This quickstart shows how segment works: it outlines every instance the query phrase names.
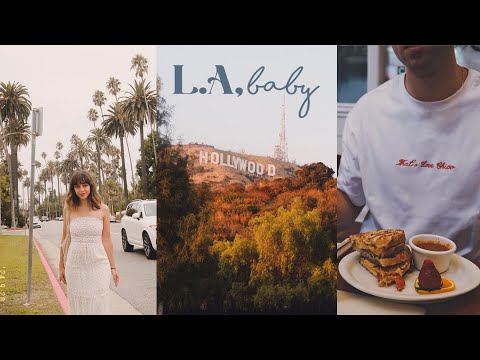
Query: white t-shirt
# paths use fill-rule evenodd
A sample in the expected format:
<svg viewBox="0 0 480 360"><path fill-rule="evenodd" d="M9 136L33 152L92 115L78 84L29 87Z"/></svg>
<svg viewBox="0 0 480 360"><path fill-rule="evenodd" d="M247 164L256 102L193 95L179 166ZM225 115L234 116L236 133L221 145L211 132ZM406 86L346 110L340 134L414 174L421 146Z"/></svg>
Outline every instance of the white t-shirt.
<svg viewBox="0 0 480 360"><path fill-rule="evenodd" d="M407 238L420 233L433 233L454 239L459 232L472 227L480 213L480 73L469 69L469 74L462 87L449 98L436 102L421 102L410 96L404 86L404 74L399 75L362 97L347 117L343 135L343 152L338 177L338 188L347 194L356 206L368 205L370 212L362 226L361 232L380 229L399 228L404 230ZM472 237L457 244L457 252L468 256L472 251Z"/></svg>

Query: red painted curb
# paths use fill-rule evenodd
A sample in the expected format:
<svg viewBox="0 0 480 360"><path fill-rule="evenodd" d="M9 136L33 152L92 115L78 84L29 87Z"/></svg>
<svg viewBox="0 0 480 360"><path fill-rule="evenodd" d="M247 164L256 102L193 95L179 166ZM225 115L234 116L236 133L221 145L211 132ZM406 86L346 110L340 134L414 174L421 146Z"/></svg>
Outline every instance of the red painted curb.
<svg viewBox="0 0 480 360"><path fill-rule="evenodd" d="M68 302L67 298L60 285L58 281L50 267L40 247L35 239L33 239L34 244L36 248L40 258L49 278L56 296L63 310L64 314L68 314Z"/></svg>

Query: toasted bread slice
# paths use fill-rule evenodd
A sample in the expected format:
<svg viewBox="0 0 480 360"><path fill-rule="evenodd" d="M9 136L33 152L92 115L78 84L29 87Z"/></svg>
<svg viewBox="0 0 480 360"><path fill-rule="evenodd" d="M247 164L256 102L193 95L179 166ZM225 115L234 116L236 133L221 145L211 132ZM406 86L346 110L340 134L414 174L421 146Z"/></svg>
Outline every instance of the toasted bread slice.
<svg viewBox="0 0 480 360"><path fill-rule="evenodd" d="M392 257L396 255L401 252L403 252L406 246L406 244L405 243L401 243L399 244L389 248L384 249L384 251L379 255L372 253L367 249L362 249L357 246L353 245L353 249L358 251L362 253L369 253L377 258L387 258Z"/></svg>
<svg viewBox="0 0 480 360"><path fill-rule="evenodd" d="M373 263L382 267L386 267L395 265L406 261L411 259L412 255L408 248L405 244L401 244L396 247L401 248L399 252L390 257L378 257L367 251L360 250L360 256L369 260Z"/></svg>
<svg viewBox="0 0 480 360"><path fill-rule="evenodd" d="M378 285L382 287L386 287L395 282L395 278L399 276L402 277L410 269L411 265L411 260L404 261L403 263L395 264L397 265L387 267L383 267L376 265L368 259L360 256L360 264L376 277L378 281Z"/></svg>
<svg viewBox="0 0 480 360"><path fill-rule="evenodd" d="M350 236L354 249L359 251L363 250L368 251L378 256L384 255L386 251L399 245L406 242L404 231L399 229L390 229L386 230L381 230L364 233L356 234Z"/></svg>

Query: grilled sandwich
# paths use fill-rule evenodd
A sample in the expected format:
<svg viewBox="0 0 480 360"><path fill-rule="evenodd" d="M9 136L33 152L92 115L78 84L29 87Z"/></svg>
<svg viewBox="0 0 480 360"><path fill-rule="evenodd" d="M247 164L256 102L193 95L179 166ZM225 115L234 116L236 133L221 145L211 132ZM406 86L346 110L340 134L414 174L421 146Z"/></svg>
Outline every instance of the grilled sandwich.
<svg viewBox="0 0 480 360"><path fill-rule="evenodd" d="M358 234L350 236L354 249L360 253L360 264L376 277L378 281L378 285L386 287L395 282L398 277L403 278L404 274L411 269L411 253L407 246L404 231L397 229L390 229Z"/></svg>

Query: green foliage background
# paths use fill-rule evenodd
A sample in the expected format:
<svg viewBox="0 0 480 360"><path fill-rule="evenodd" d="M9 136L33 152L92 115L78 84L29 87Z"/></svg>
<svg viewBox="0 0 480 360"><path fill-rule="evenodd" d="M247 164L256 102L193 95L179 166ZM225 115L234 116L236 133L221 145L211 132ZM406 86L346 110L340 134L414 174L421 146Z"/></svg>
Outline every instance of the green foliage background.
<svg viewBox="0 0 480 360"><path fill-rule="evenodd" d="M159 251L158 266L158 300L162 305L164 314L173 313L235 314L244 313L266 313L336 314L336 272L335 261L336 201L336 180L333 176L333 170L320 163L305 165L298 170L294 179L258 180L245 187L239 184L211 188L207 185L193 185L189 178L187 168L188 158L183 155L178 147L172 147L166 139L160 146L160 164L157 175L159 182L158 208L159 222L157 239Z"/></svg>

